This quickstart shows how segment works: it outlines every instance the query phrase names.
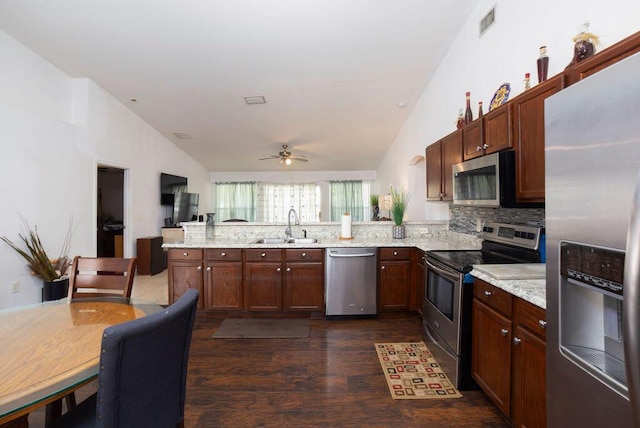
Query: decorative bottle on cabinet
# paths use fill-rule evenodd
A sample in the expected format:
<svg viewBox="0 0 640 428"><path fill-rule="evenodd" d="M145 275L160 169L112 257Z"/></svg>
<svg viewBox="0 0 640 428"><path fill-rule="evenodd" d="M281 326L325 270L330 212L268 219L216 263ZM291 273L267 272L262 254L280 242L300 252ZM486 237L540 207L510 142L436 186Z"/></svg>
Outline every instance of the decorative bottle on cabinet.
<svg viewBox="0 0 640 428"><path fill-rule="evenodd" d="M457 119L456 126L457 129L461 129L464 125L464 123L463 108L459 109L459 114Z"/></svg>
<svg viewBox="0 0 640 428"><path fill-rule="evenodd" d="M538 83L540 83L547 80L548 66L549 58L547 55L547 47L543 45L540 49L540 56L537 61Z"/></svg>
<svg viewBox="0 0 640 428"><path fill-rule="evenodd" d="M525 73L524 84L524 89L525 91L530 89L530 73Z"/></svg>
<svg viewBox="0 0 640 428"><path fill-rule="evenodd" d="M478 111L478 117L480 120L483 116L483 102L481 101L479 101L478 106L479 104Z"/></svg>
<svg viewBox="0 0 640 428"><path fill-rule="evenodd" d="M466 107L464 119L464 125L469 124L473 121L473 117L470 105L470 92L466 92Z"/></svg>

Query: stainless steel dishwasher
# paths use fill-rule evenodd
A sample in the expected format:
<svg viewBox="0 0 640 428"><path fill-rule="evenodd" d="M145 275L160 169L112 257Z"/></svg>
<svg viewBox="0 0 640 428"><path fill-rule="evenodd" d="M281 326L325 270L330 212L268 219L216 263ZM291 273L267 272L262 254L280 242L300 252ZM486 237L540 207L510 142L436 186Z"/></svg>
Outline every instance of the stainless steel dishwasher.
<svg viewBox="0 0 640 428"><path fill-rule="evenodd" d="M350 248L327 248L326 253L325 273L326 313L326 317L347 316L375 316L377 312L376 271L376 248Z"/></svg>

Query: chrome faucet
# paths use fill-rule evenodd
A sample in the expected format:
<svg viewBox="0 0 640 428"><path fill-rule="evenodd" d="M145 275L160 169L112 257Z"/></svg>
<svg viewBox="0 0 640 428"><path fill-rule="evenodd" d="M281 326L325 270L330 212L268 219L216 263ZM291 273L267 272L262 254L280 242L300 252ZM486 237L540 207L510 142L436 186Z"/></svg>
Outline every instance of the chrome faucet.
<svg viewBox="0 0 640 428"><path fill-rule="evenodd" d="M295 220L295 225L299 225L299 219L297 214L294 208L289 209L288 218L288 224L286 229L285 230L285 234L288 239L292 239L291 222L291 216L293 213Z"/></svg>

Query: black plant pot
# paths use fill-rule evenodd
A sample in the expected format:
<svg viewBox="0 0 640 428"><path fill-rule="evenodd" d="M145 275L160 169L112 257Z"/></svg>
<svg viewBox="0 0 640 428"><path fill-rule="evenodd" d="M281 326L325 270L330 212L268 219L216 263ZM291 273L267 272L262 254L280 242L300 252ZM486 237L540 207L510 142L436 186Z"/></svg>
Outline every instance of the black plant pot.
<svg viewBox="0 0 640 428"><path fill-rule="evenodd" d="M58 300L67 297L68 294L69 278L59 280L51 281L43 281L42 297L42 301L49 301Z"/></svg>

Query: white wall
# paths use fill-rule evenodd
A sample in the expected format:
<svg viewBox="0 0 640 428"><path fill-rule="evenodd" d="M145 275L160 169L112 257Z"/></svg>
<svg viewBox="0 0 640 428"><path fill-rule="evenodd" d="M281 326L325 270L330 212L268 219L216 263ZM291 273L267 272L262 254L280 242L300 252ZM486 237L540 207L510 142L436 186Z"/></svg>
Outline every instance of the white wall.
<svg viewBox="0 0 640 428"><path fill-rule="evenodd" d="M511 82L510 99L523 91L523 75L530 71L532 85L537 83L536 61L540 46L547 45L549 58L549 77L561 72L573 58L573 38L579 31L583 21L590 21L590 31L600 37L599 51L640 30L640 2L633 0L590 1L566 0L562 1L544 0L533 2L506 0L481 0L464 26L417 103L378 170L378 182L380 186L407 186L411 197L405 219L412 220L448 219L448 204L440 202L425 202L424 162L410 168L407 163L415 154L424 154L425 147L453 131L459 108L464 106L465 92L470 90L474 115L477 115L477 102L482 100L486 111L496 89L504 82ZM495 5L497 22L479 39L479 21Z"/></svg>
<svg viewBox="0 0 640 428"><path fill-rule="evenodd" d="M96 184L98 164L114 165L127 170L127 204L125 208L125 256L135 255L135 240L140 236L159 235L166 212L160 205L160 171L189 177L189 191L201 193L201 212L208 211L210 203L210 179L208 171L95 84L88 79L72 79L4 33L0 31L0 140L0 195L2 202L0 213L0 235L17 242L21 226L18 214L22 214L38 231L50 256L57 256L71 219L75 226L70 255L96 255ZM0 308L40 301L40 280L31 275L23 260L5 244L0 241ZM19 283L20 292L12 294L12 285Z"/></svg>

